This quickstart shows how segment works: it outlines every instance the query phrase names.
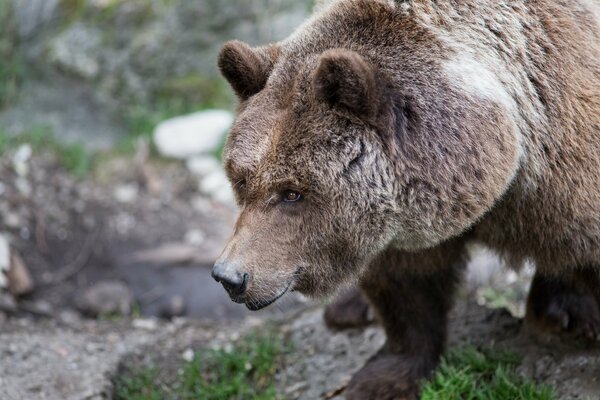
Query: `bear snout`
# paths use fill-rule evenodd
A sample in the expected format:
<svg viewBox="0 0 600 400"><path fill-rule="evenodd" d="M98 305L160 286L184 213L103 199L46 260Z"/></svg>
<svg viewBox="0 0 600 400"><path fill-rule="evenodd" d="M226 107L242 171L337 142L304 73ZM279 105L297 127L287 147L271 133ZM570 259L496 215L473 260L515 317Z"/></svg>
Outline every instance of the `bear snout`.
<svg viewBox="0 0 600 400"><path fill-rule="evenodd" d="M248 272L244 272L239 264L221 261L217 261L213 267L211 275L217 282L221 283L230 296L234 301L244 295L247 289L250 278L250 274Z"/></svg>

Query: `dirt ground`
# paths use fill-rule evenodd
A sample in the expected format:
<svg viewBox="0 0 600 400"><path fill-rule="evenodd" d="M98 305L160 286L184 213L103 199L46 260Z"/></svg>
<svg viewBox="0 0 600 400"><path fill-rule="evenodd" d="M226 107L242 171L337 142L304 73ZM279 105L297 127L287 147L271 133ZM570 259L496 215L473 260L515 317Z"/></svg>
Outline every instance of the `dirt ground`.
<svg viewBox="0 0 600 400"><path fill-rule="evenodd" d="M224 322L202 322L197 320L179 319L170 322L147 319L124 320L119 322L88 320L41 320L13 319L0 330L0 398L8 400L31 399L110 399L114 380L122 371L139 368L151 361L161 366L162 373L176 372L186 350L222 346L235 340L246 332L264 326L264 320L250 317L243 320ZM540 340L506 311L489 309L467 302L460 302L452 314L449 346L468 344L486 347L493 346L515 352L523 356L520 372L534 381L553 385L562 400L600 399L600 347L586 348L567 344L558 339ZM285 399L343 399L343 390L350 377L384 342L384 334L378 326L339 332L328 331L322 320L322 307L317 306L279 318L275 325L294 345L294 350L286 356L276 378L278 391Z"/></svg>

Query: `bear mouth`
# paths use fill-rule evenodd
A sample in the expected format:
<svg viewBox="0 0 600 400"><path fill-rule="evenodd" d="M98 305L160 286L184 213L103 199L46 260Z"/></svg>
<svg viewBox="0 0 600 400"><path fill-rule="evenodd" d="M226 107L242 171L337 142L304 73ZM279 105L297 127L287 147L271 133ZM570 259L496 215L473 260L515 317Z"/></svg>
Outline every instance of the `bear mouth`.
<svg viewBox="0 0 600 400"><path fill-rule="evenodd" d="M278 294L270 299L264 300L258 300L258 301L246 299L245 304L248 309L252 311L257 311L266 307L272 304L288 292L294 281L295 280L291 280L283 290Z"/></svg>

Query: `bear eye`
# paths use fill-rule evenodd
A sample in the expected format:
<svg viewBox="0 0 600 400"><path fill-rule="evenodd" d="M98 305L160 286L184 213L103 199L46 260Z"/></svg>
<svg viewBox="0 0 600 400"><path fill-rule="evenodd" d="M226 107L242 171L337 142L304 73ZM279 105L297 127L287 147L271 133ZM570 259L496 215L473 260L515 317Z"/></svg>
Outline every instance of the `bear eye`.
<svg viewBox="0 0 600 400"><path fill-rule="evenodd" d="M241 179L237 181L236 181L234 185L239 191L244 191L244 190L246 186L246 181L245 179Z"/></svg>
<svg viewBox="0 0 600 400"><path fill-rule="evenodd" d="M282 201L286 203L292 203L300 201L302 199L302 195L298 192L293 190L285 190L282 195Z"/></svg>

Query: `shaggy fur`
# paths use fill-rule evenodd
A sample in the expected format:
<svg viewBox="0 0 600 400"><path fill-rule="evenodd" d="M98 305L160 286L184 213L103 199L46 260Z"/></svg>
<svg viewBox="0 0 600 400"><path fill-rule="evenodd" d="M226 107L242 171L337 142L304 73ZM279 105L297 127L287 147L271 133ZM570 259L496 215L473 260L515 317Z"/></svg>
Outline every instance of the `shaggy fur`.
<svg viewBox="0 0 600 400"><path fill-rule="evenodd" d="M497 251L515 266L529 259L539 270L530 297L530 317L541 325L564 326L591 338L600 334L600 189L600 3L596 0L446 0L339 0L320 5L314 16L286 40L255 50L237 41L225 44L218 65L240 98L239 112L224 151L225 166L242 210L234 234L219 262L250 277L245 293L234 298L255 310L267 305L291 289L315 296L328 295L345 283L358 282L380 317L388 335L388 345L350 382L347 398L415 398L419 380L430 372L444 348L446 315L462 264L465 243L477 239ZM291 190L301 194L301 201L286 202L284 194ZM588 313L573 312L584 306Z"/></svg>

